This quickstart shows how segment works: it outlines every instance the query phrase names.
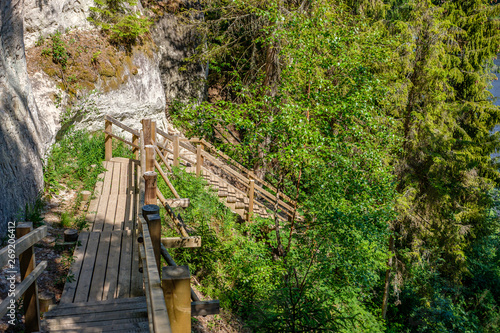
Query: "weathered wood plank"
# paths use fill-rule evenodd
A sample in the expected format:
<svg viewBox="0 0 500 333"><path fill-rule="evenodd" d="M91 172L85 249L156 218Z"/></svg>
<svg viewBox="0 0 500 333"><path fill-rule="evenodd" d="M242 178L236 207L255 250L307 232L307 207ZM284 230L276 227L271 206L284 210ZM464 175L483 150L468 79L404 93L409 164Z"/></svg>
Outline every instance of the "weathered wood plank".
<svg viewBox="0 0 500 333"><path fill-rule="evenodd" d="M165 248L190 248L201 247L201 243L202 241L201 236L193 236L189 237L171 237L161 238L161 241Z"/></svg>
<svg viewBox="0 0 500 333"><path fill-rule="evenodd" d="M150 295L153 323L155 331L168 333L171 332L169 319L165 302L159 273L156 265L156 261L153 246L150 239L149 230L146 221L139 214L139 219L143 229L145 256L146 260L142 260L145 270L144 274L147 274L149 287L148 293Z"/></svg>
<svg viewBox="0 0 500 333"><path fill-rule="evenodd" d="M132 257L132 265L131 280L130 295L131 297L140 296L144 295L143 284L143 273L139 273L139 252L137 238L137 232L136 225L139 208L144 204L142 192L143 193L143 186L142 170L140 165L136 163L136 178L135 185L137 189L137 193L134 198L134 228L132 234L132 242L133 246Z"/></svg>
<svg viewBox="0 0 500 333"><path fill-rule="evenodd" d="M128 168L129 162L130 161L126 160L122 162L120 162L120 180L118 194L126 194L127 192L127 183L128 173L129 169Z"/></svg>
<svg viewBox="0 0 500 333"><path fill-rule="evenodd" d="M177 199L166 199L166 203L172 208L179 207L185 208L189 207L190 203L190 199L188 198L181 198Z"/></svg>
<svg viewBox="0 0 500 333"><path fill-rule="evenodd" d="M84 323L88 325L93 325L97 326L106 325L110 322L120 319L147 318L147 309L144 302L144 306L137 308L137 307L124 310L118 311L108 311L105 306L102 306L101 311L97 312L82 314L77 314L70 316L48 318L46 321L52 328L57 329L61 325L68 325L67 328L71 328L71 325L80 323Z"/></svg>
<svg viewBox="0 0 500 333"><path fill-rule="evenodd" d="M116 207L115 218L113 226L114 226L113 230L123 230L125 225L125 217L127 213L127 194L118 194L117 197L117 203Z"/></svg>
<svg viewBox="0 0 500 333"><path fill-rule="evenodd" d="M116 291L116 298L130 297L130 290L132 270L132 247L133 245L132 230L126 230L122 232L122 241L120 258L117 260L120 262L118 278L118 283Z"/></svg>
<svg viewBox="0 0 500 333"><path fill-rule="evenodd" d="M89 295L89 300L102 300L104 285L105 278L107 267L111 236L111 231L103 231L101 234L95 262Z"/></svg>
<svg viewBox="0 0 500 333"><path fill-rule="evenodd" d="M66 303L72 303L74 298L77 287L80 277L85 253L87 248L87 244L89 239L89 232L81 232L78 239L79 245L76 246L73 255L75 259L70 269L68 275L73 277L71 282L67 281L65 284L60 301L61 304Z"/></svg>
<svg viewBox="0 0 500 333"><path fill-rule="evenodd" d="M113 174L111 186L111 190L107 208L106 212L106 216L104 222L103 231L112 231L115 227L115 217L117 208L119 187L120 179L121 167L122 163L118 163L114 162Z"/></svg>
<svg viewBox="0 0 500 333"><path fill-rule="evenodd" d="M94 301L71 303L60 304L55 308L44 314L44 318L49 318L65 316L70 316L89 313L105 311L119 311L131 308L146 306L146 300L144 296L139 297L115 299L111 299L104 301Z"/></svg>
<svg viewBox="0 0 500 333"><path fill-rule="evenodd" d="M104 173L104 178L102 190L101 196L105 196L109 195L111 187L112 176L113 174L114 163L109 161L104 161L106 162L103 162L104 167L106 170Z"/></svg>
<svg viewBox="0 0 500 333"><path fill-rule="evenodd" d="M145 316L147 316L147 312L130 312L130 318L125 318L123 313L113 314L108 314L115 319L107 320L105 319L88 322L77 322L72 324L70 319L63 323L59 324L52 322L49 325L51 332L61 330L65 331L69 329L88 329L102 327L113 327L120 328L124 329L124 325L128 327L131 324L135 324L146 321ZM118 316L121 316L121 318L114 318ZM124 333L129 331L125 330ZM107 330L105 331L102 332L107 332Z"/></svg>
<svg viewBox="0 0 500 333"><path fill-rule="evenodd" d="M84 302L88 300L94 267L98 246L99 244L100 232L91 232L89 235L89 239L85 253L79 280L75 294L74 302Z"/></svg>
<svg viewBox="0 0 500 333"><path fill-rule="evenodd" d="M122 231L118 230L114 230L111 234L111 240L108 258L108 265L107 263L102 299L106 300L115 298L117 288L119 272L120 261L122 246L121 248L122 236Z"/></svg>

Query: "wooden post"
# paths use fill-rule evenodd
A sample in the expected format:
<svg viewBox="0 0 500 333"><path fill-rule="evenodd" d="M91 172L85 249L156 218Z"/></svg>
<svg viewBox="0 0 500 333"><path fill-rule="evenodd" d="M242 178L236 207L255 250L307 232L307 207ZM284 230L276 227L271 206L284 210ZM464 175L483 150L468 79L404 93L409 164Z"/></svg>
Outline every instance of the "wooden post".
<svg viewBox="0 0 500 333"><path fill-rule="evenodd" d="M178 167L179 165L179 136L177 135L175 135L173 141L173 165Z"/></svg>
<svg viewBox="0 0 500 333"><path fill-rule="evenodd" d="M143 176L145 181L145 189L144 196L145 194L144 203L146 205L155 205L157 201L156 198L157 180L157 176L156 172L152 171L146 171Z"/></svg>
<svg viewBox="0 0 500 333"><path fill-rule="evenodd" d="M198 144L197 147L197 151L196 170L196 176L200 177L202 168L204 161L204 159L202 155L203 146L200 144Z"/></svg>
<svg viewBox="0 0 500 333"><path fill-rule="evenodd" d="M255 181L252 179L250 180L249 181L249 190L248 195L249 201L248 208L247 221L250 222L251 222L253 213L254 199L254 185Z"/></svg>
<svg viewBox="0 0 500 333"><path fill-rule="evenodd" d="M132 138L132 143L138 146L139 146L139 137L137 135L133 135ZM138 160L139 160L139 149L134 147L133 151L135 156L135 159Z"/></svg>
<svg viewBox="0 0 500 333"><path fill-rule="evenodd" d="M165 266L162 270L162 286L172 331L174 333L191 333L191 298L190 277L189 266Z"/></svg>
<svg viewBox="0 0 500 333"><path fill-rule="evenodd" d="M146 161L144 141L145 141L144 137L144 133L142 129L140 131L140 168L145 171Z"/></svg>
<svg viewBox="0 0 500 333"><path fill-rule="evenodd" d="M156 263L158 268L158 272L161 273L161 268L160 264L161 254L160 247L161 249L161 218L159 214L159 208L157 205L150 204L143 206L142 211L143 216L147 222L151 240L153 247L155 255Z"/></svg>
<svg viewBox="0 0 500 333"><path fill-rule="evenodd" d="M107 161L111 160L112 156L112 136L108 135L110 134L105 134L105 160ZM105 130L110 133L112 132L112 124L110 121L106 120L105 121Z"/></svg>
<svg viewBox="0 0 500 333"><path fill-rule="evenodd" d="M151 145L154 143L151 141L152 135L152 123L151 119L142 119L141 122L144 135L144 145Z"/></svg>
<svg viewBox="0 0 500 333"><path fill-rule="evenodd" d="M156 121L151 121L151 143L149 144L156 145Z"/></svg>
<svg viewBox="0 0 500 333"><path fill-rule="evenodd" d="M145 148L145 156L146 154L145 163L146 163L144 172L153 171L154 171L155 165L154 166L155 156L155 150L153 145L146 145Z"/></svg>
<svg viewBox="0 0 500 333"><path fill-rule="evenodd" d="M25 332L36 332L40 330L40 314L38 296L38 290L36 281L31 284L24 294L24 295L25 323ZM21 282L32 272L36 265L33 246L32 246L19 255L19 262L21 277ZM16 237L20 238L33 230L33 226L31 222L27 222L23 223L19 223L16 229Z"/></svg>

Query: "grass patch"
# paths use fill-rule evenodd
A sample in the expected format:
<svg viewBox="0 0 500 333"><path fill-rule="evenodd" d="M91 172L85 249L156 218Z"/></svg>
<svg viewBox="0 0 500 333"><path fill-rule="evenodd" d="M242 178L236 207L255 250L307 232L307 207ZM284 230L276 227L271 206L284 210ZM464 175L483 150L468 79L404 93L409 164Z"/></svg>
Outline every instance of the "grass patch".
<svg viewBox="0 0 500 333"><path fill-rule="evenodd" d="M98 180L98 175L105 171L102 163L105 157L105 137L103 133L99 132L91 134L85 131L79 130L80 131L69 130L60 141L53 146L50 154L47 158L44 167L45 195L50 196L57 195L64 185L69 188L78 192L85 190L93 191L96 183ZM61 227L75 227L82 230L86 226L85 217L77 215L77 209L81 202L81 194L78 194L72 210L61 213ZM134 158L133 152L123 143L117 140L113 140L113 156L118 157Z"/></svg>

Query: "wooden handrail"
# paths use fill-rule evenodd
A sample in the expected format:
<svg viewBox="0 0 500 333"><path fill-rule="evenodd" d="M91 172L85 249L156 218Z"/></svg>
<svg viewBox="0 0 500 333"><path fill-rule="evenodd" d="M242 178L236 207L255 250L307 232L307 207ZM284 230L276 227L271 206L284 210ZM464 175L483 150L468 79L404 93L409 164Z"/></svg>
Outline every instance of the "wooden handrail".
<svg viewBox="0 0 500 333"><path fill-rule="evenodd" d="M106 114L105 119L124 130L134 135L139 136L139 131L133 129L125 125L119 121L112 117Z"/></svg>
<svg viewBox="0 0 500 333"><path fill-rule="evenodd" d="M113 137L133 147L137 149L139 149L139 146L131 142L116 135L112 133L105 130L104 129L104 133Z"/></svg>
<svg viewBox="0 0 500 333"><path fill-rule="evenodd" d="M166 210L171 219L172 219L179 229L180 232L183 237L188 237L190 236L187 231L177 217L170 206L169 206L167 201L159 189L157 189L157 196L160 201Z"/></svg>
<svg viewBox="0 0 500 333"><path fill-rule="evenodd" d="M173 142L176 140L178 146L183 148L194 154L199 155L206 159L234 177L245 187L249 188L250 179L262 184L262 186L256 184L254 186L255 191L259 192L268 201L274 204L277 200L284 213L292 217L296 208L292 207L297 203L283 193L274 194L263 188L265 186L273 191L278 192L276 187L264 180L256 176L253 172L242 165L204 139L194 138L187 140L179 140L178 136L172 135L160 129L156 129L156 133ZM202 144L230 163L228 164L220 161L209 153L203 150L199 152L194 148L189 145L189 143L197 143ZM174 156L177 150L174 146L174 151L167 148L165 144L161 144L157 142L156 145ZM169 168L166 158L161 153L159 149L155 147L156 152L160 157L165 165ZM196 166L198 161L193 161L177 153L180 158ZM249 176L247 177L230 167L233 166ZM289 202L279 199L281 197Z"/></svg>
<svg viewBox="0 0 500 333"><path fill-rule="evenodd" d="M173 141L173 137L175 136L169 134L158 128L157 129L157 134L158 134L164 137L165 138L170 139L168 140Z"/></svg>
<svg viewBox="0 0 500 333"><path fill-rule="evenodd" d="M15 248L15 253L17 257L22 253L39 241L44 238L47 234L47 229L48 231L46 224L34 230L22 237L16 240L13 247ZM8 262L9 258L8 249L9 251L9 245L0 250L0 267L2 267Z"/></svg>
<svg viewBox="0 0 500 333"><path fill-rule="evenodd" d="M205 151L201 150L201 155L209 160L213 163L229 173L238 179L244 185L248 187L248 185L249 179L242 175L223 163L219 161L214 157Z"/></svg>
<svg viewBox="0 0 500 333"><path fill-rule="evenodd" d="M47 265L47 261L41 261L36 267L20 284L16 286L14 298L17 301L36 280L41 273L46 269ZM0 318L4 316L8 311L8 307L10 303L10 299L6 299L0 303Z"/></svg>
<svg viewBox="0 0 500 333"><path fill-rule="evenodd" d="M25 332L35 332L40 330L40 311L38 301L38 291L36 281L37 278L47 266L47 262L43 262L36 266L34 250L34 244L36 243L47 235L47 226L43 226L34 230L32 222L19 223L16 227L16 234L17 240L9 244L0 251L0 258L1 266L9 262L12 269L15 256L19 257L19 266L22 282L17 287L13 295L9 295L7 299L0 303L0 318L4 316L13 305L13 301L18 301L22 294L23 298L25 313Z"/></svg>
<svg viewBox="0 0 500 333"><path fill-rule="evenodd" d="M277 192L277 188L268 182L258 177L250 170L246 168L238 162L233 159L229 156L216 148L215 146L208 142L204 139L195 138L190 140L190 142L197 142L201 143L212 150L217 154L225 159L230 162L230 165L232 165L244 172L250 177L256 181L268 187L273 191ZM284 194L280 192L280 196L287 200L292 204L296 202Z"/></svg>
<svg viewBox="0 0 500 333"><path fill-rule="evenodd" d="M148 290L146 290L146 295L150 305L151 311L151 316L154 332L161 332L170 333L171 331L169 318L165 301L159 272L156 264L156 260L148 226L142 214L138 214L139 221L143 237L143 243L140 248L140 255L142 260L144 276L147 278Z"/></svg>
<svg viewBox="0 0 500 333"><path fill-rule="evenodd" d="M167 184L169 188L177 199L180 199L180 197L165 173L163 171L161 167L157 161L155 159L154 162L156 168L159 172L162 177Z"/></svg>
<svg viewBox="0 0 500 333"><path fill-rule="evenodd" d="M201 151L201 155L209 160L221 168L237 178L244 186L249 187L249 183L250 179L248 179L229 167L225 165L221 162L216 160L217 159L205 151ZM264 189L258 185L254 185L255 190L263 194L270 202L275 203L273 202L277 197ZM292 216L294 208L289 205L283 201L278 199L278 204L290 211L284 211L288 215Z"/></svg>

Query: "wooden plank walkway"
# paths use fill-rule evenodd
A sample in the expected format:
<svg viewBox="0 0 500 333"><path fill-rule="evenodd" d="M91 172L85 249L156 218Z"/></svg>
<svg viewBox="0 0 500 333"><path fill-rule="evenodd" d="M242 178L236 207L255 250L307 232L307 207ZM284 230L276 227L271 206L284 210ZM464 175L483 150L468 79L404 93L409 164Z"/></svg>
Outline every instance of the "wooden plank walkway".
<svg viewBox="0 0 500 333"><path fill-rule="evenodd" d="M103 332L119 330L129 332L148 332L146 304L143 289L143 278L138 269L138 252L135 232L135 228L138 205L138 188L135 175L136 161L123 158L114 158L104 163L105 171L100 182L96 183L95 197L91 200L86 218L88 230L80 233L78 244L74 251L75 260L70 270L71 281L66 282L59 305L45 314L48 331L75 332ZM142 311L123 310L131 304ZM88 316L82 313L92 313ZM107 315L101 314L111 312Z"/></svg>

